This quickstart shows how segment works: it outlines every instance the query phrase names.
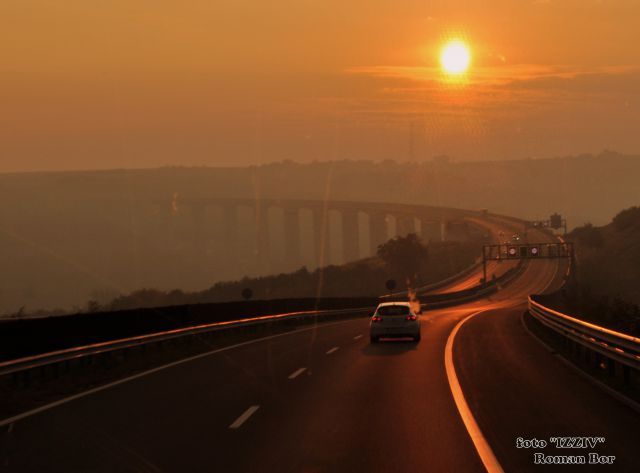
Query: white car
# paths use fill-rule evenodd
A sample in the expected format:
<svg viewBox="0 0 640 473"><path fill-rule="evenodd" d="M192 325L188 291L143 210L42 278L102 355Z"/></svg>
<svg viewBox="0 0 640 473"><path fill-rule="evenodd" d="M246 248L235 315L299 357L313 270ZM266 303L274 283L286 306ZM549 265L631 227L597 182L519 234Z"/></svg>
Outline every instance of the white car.
<svg viewBox="0 0 640 473"><path fill-rule="evenodd" d="M370 337L371 343L377 343L382 338L400 338L409 337L414 339L414 341L419 342L421 338L420 325L420 314L413 309L411 303L407 302L387 302L379 304L370 320Z"/></svg>

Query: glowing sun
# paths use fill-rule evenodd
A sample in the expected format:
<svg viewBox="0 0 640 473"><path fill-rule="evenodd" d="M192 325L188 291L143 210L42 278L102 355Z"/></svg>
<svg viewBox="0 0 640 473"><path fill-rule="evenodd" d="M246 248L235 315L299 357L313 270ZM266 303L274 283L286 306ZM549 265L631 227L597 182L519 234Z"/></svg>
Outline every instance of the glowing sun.
<svg viewBox="0 0 640 473"><path fill-rule="evenodd" d="M444 71L449 74L458 75L467 71L471 60L471 54L467 45L463 41L455 40L446 44L441 51L440 60L441 65Z"/></svg>

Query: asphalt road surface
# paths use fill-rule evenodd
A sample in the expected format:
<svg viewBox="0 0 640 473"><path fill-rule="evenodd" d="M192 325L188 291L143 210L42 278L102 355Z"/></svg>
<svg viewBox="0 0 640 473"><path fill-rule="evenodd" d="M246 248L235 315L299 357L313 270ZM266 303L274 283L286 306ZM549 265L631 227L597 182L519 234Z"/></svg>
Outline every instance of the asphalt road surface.
<svg viewBox="0 0 640 473"><path fill-rule="evenodd" d="M572 371L526 332L520 322L527 295L556 287L563 274L563 265L553 261L533 261L516 281L488 298L453 308L429 311L422 317L422 342L390 341L374 345L369 343L367 318L319 325L222 349L74 400L0 427L0 471L21 472L418 472L476 472L486 470L452 394L452 384L445 365L446 342L451 341L454 368L464 398L499 467L507 471L565 471L561 465L533 465L533 452L559 453L548 449L516 449L516 437L545 439L571 435L604 437L607 442L589 450L563 452L573 455L591 452L616 456L614 465L597 467L599 471L637 471L640 416ZM571 471L590 471L593 467L581 464ZM451 339L458 322L470 317Z"/></svg>
<svg viewBox="0 0 640 473"><path fill-rule="evenodd" d="M506 237L499 237L500 233L507 235L511 235L514 233L522 233L523 229L512 222L498 219L491 220L481 219L469 219L481 227L485 228L487 232L493 236L493 243L497 243ZM476 270L464 277L458 279L452 283L432 291L427 291L428 294L440 294L450 292L455 292L469 289L479 284L484 275L482 266L479 266ZM509 269L517 265L517 261L488 261L486 265L486 272L487 280L491 280L494 276L499 277ZM535 231L532 235L533 239L537 238L541 241L545 241L549 240L549 236Z"/></svg>

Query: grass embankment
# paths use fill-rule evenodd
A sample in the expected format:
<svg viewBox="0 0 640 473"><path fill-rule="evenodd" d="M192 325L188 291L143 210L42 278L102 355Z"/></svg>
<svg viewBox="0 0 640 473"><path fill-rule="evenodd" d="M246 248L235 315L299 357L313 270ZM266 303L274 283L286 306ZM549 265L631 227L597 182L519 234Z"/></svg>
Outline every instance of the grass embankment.
<svg viewBox="0 0 640 473"><path fill-rule="evenodd" d="M575 229L566 238L576 244L576 271L575 278L566 288L562 297L557 298L556 303L561 305L563 309L585 320L631 334L640 335L640 207L631 207L617 214L609 224L601 227L596 227L589 224Z"/></svg>

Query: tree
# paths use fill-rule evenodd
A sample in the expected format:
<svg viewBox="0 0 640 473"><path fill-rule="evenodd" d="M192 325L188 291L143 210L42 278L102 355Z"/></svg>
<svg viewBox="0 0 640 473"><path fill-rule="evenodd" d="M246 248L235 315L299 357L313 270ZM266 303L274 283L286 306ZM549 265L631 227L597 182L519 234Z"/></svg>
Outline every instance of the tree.
<svg viewBox="0 0 640 473"><path fill-rule="evenodd" d="M89 300L87 303L86 311L90 313L94 313L99 311L100 309L100 304L95 300Z"/></svg>
<svg viewBox="0 0 640 473"><path fill-rule="evenodd" d="M392 275L413 280L427 260L429 252L427 246L423 245L416 234L411 233L404 237L396 237L383 244L379 245L377 251L377 256L385 262Z"/></svg>
<svg viewBox="0 0 640 473"><path fill-rule="evenodd" d="M571 234L575 239L579 241L583 244L590 247L599 248L603 246L604 240L601 232L598 227L594 227L591 223L588 223L583 226L575 228Z"/></svg>
<svg viewBox="0 0 640 473"><path fill-rule="evenodd" d="M640 207L631 207L618 213L613 219L613 225L620 231L624 231L633 228L640 229Z"/></svg>

